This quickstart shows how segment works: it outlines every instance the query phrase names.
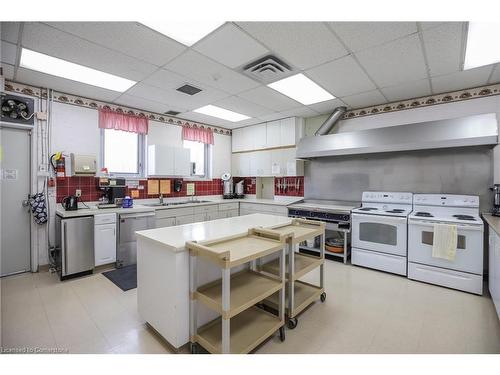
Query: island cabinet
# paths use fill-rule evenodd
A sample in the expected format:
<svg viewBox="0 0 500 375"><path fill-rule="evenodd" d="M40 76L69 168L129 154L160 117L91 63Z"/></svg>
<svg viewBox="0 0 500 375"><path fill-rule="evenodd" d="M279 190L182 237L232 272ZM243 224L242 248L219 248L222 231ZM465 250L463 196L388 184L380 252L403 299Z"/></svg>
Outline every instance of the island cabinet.
<svg viewBox="0 0 500 375"><path fill-rule="evenodd" d="M495 228L490 225L489 228L489 250L488 254L489 258L488 271L488 281L489 291L495 306L499 318L500 320L500 237ZM498 220L500 225L500 217Z"/></svg>
<svg viewBox="0 0 500 375"><path fill-rule="evenodd" d="M189 253L186 248L186 242L191 241L202 242L228 236L235 236L247 234L249 229L259 226L266 228L291 222L291 218L262 214L223 218L202 223L196 223L141 231L137 232L137 299L139 315L175 348L179 348L188 343L190 338L189 329L190 294L189 289ZM197 260L198 274L198 285L206 285L221 279L221 268L209 259L201 257ZM200 303L197 319L198 327L203 326L219 317L220 313ZM235 274L248 268L245 264L231 269L231 273ZM170 211L175 209L166 209L158 212ZM229 202L229 207L238 202ZM237 285L235 280L232 287ZM238 320L232 320L236 324Z"/></svg>

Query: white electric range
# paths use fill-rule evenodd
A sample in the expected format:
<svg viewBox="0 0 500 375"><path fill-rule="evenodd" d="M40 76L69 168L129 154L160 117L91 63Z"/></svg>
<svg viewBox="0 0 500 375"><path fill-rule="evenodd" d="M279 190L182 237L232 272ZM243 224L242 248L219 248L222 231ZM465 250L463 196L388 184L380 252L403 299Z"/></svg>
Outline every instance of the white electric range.
<svg viewBox="0 0 500 375"><path fill-rule="evenodd" d="M466 195L432 194L414 194L414 209L408 219L408 278L456 289L478 294L482 294L483 280L483 240L484 225L479 215L479 197ZM449 224L457 227L457 247L454 261L432 257L434 224Z"/></svg>
<svg viewBox="0 0 500 375"><path fill-rule="evenodd" d="M412 210L413 194L409 192L363 192L362 199L362 207L352 210L351 220L352 224L352 251L351 260L352 264L407 276L407 218Z"/></svg>

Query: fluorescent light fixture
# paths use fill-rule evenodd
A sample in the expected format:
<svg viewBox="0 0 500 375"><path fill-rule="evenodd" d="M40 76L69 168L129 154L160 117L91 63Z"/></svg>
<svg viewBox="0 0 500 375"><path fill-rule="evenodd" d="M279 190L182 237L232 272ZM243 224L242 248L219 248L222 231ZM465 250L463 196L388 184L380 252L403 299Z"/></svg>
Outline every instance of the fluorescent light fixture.
<svg viewBox="0 0 500 375"><path fill-rule="evenodd" d="M120 77L114 75L90 68L64 60L23 48L21 54L20 66L29 69L56 76L119 92L123 92L127 90L137 83L131 80Z"/></svg>
<svg viewBox="0 0 500 375"><path fill-rule="evenodd" d="M219 118L233 122L236 122L244 120L251 118L250 117L219 107L212 105L206 105L206 106L193 110L195 112Z"/></svg>
<svg viewBox="0 0 500 375"><path fill-rule="evenodd" d="M294 75L272 83L267 85L271 88L305 105L308 105L334 99L335 97L301 73Z"/></svg>
<svg viewBox="0 0 500 375"><path fill-rule="evenodd" d="M164 19L164 20L149 21L141 23L148 27L165 35L187 46L191 46L192 45L217 28L225 22L210 20L177 21Z"/></svg>
<svg viewBox="0 0 500 375"><path fill-rule="evenodd" d="M468 30L466 50L464 65L464 70L471 69L476 67L488 65L500 62L500 23L496 22L469 22L468 26Z"/></svg>

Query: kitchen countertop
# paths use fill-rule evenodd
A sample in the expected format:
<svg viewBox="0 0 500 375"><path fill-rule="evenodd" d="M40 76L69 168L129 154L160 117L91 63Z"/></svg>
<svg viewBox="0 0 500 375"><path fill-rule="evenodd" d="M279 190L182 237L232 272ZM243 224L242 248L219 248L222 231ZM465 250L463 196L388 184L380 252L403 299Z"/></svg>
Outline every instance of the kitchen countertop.
<svg viewBox="0 0 500 375"><path fill-rule="evenodd" d="M135 213L177 208L185 208L227 203L236 203L234 202L287 206L304 199L300 197L287 199L262 199L254 198L232 199L224 199L220 197L209 198L205 197L196 197L195 199L208 201L209 202L197 203L188 203L179 205L159 206L150 206L144 205L159 201L157 199L153 200L135 200L133 208L111 208L101 209L97 208L95 203L87 203L88 209L79 203L79 209L75 211L65 211L61 204L57 204L56 214L61 217L66 218L86 216L92 216L97 214L114 213L134 212ZM165 199L165 203L179 201L179 199L173 200ZM182 201L189 200L189 198L183 198Z"/></svg>
<svg viewBox="0 0 500 375"><path fill-rule="evenodd" d="M500 235L500 217L496 216L494 216L490 213L482 213L482 216L483 218L490 227L499 235Z"/></svg>
<svg viewBox="0 0 500 375"><path fill-rule="evenodd" d="M239 235L247 233L248 229L255 227L271 227L277 225L291 223L292 219L287 217L264 214L252 214L248 215L221 219L211 221L188 224L177 226L145 230L136 232L137 237L157 242L162 245L168 250L175 252L185 251L185 245L187 241L202 241L214 239L227 236Z"/></svg>

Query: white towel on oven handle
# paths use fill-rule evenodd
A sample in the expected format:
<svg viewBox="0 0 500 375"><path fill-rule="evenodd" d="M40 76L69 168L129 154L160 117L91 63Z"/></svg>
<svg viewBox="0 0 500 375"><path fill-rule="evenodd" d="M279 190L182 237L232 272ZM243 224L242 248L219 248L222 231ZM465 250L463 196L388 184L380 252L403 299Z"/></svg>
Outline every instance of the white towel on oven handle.
<svg viewBox="0 0 500 375"><path fill-rule="evenodd" d="M457 233L457 226L449 224L434 224L432 255L433 258L438 258L445 259L450 261L454 261L456 254L458 238Z"/></svg>

